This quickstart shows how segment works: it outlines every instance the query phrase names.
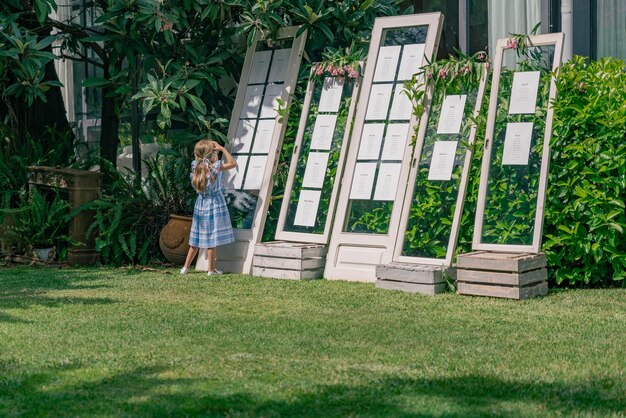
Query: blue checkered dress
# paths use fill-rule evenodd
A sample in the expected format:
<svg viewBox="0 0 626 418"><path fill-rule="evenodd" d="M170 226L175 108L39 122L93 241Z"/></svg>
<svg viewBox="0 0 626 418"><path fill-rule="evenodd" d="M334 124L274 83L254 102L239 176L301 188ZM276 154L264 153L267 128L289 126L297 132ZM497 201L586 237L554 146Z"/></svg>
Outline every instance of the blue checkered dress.
<svg viewBox="0 0 626 418"><path fill-rule="evenodd" d="M219 161L213 164L213 175L215 179L213 185L207 177L207 185L204 191L198 193L194 209L189 241L189 245L193 247L206 248L212 248L231 243L235 241L234 235L227 206L222 191L222 180L223 174L220 170L222 162ZM193 161L191 166L192 174L196 166L196 161Z"/></svg>

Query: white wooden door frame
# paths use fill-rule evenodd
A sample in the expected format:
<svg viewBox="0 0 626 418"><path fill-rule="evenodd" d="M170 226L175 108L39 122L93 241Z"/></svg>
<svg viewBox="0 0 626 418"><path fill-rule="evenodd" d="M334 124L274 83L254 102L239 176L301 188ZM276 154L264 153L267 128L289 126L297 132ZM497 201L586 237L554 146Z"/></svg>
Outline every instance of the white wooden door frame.
<svg viewBox="0 0 626 418"><path fill-rule="evenodd" d="M375 267L387 259L391 260L402 207L401 201L393 205L388 234L357 233L343 232L348 214L349 199L358 152L379 51L385 30L412 27L428 26L424 52L425 57L430 59L437 50L444 16L440 13L428 13L401 16L377 18L374 23L363 83L360 92L355 121L347 157L327 258L324 275L327 279L340 279L356 281L375 281ZM407 139L397 188L404 194L413 148ZM409 124L409 139L417 121L415 115L412 115Z"/></svg>
<svg viewBox="0 0 626 418"><path fill-rule="evenodd" d="M409 215L412 204L415 185L420 167L419 163L421 158L430 116L430 106L434 92L434 87L430 87L427 91L427 105L424 109L424 114L420 123L416 147L406 190L405 195L398 194L397 201L404 202L401 220L395 246L393 261L420 264L447 266L451 265L456 246L466 193L472 161L471 145L474 144L477 126L472 124L467 140L471 147L466 152L458 192L446 254L446 258L434 258L403 256L402 252ZM489 75L488 67L483 64L483 76L478 87L476 101L471 117L476 118L480 111Z"/></svg>
<svg viewBox="0 0 626 418"><path fill-rule="evenodd" d="M503 54L507 47L508 38L498 39L496 47L496 52L494 60L494 67L486 131L484 152L481 170L472 248L478 250L509 252L518 252L539 253L541 246L545 204L550 158L550 149L549 145L552 133L553 109L551 104L556 96L555 78L551 79L544 135L536 211L535 215L532 245L487 244L481 242L489 176L489 171L498 103L498 93L501 75ZM557 71L561 64L564 35L560 33L530 36L527 47L555 45L554 59L552 66L552 71Z"/></svg>
<svg viewBox="0 0 626 418"><path fill-rule="evenodd" d="M361 83L360 77L354 79L354 85L347 117L345 130L343 136L339 158L325 225L323 234L285 231L285 225L295 178L302 152L302 145L306 129L308 125L309 112L315 85L314 71L312 68L307 88L295 144L289 170L288 178L284 193L275 238L279 240L312 243L327 244L329 239L331 227L333 222L338 194L345 163L345 159L349 143L353 119ZM344 83L351 81L346 77Z"/></svg>
<svg viewBox="0 0 626 418"><path fill-rule="evenodd" d="M283 117L279 115L273 131L270 149L258 197L251 228L247 229L234 228L235 242L217 249L217 266L225 271L246 274L250 274L252 269L252 262L255 244L261 240L269 207L269 202L273 187L274 177L282 148L282 144L288 121L288 114ZM276 41L293 39L290 57L281 97L288 110L297 81L302 57L307 34L306 30L298 35L299 27L286 27L279 31ZM253 57L256 51L258 43L265 41L257 34L253 44L247 51L240 79L229 127L227 149L231 148L233 139L236 135L239 119L242 112L245 93L252 67ZM205 257L203 264L200 257L196 268L206 270L206 255L202 252Z"/></svg>

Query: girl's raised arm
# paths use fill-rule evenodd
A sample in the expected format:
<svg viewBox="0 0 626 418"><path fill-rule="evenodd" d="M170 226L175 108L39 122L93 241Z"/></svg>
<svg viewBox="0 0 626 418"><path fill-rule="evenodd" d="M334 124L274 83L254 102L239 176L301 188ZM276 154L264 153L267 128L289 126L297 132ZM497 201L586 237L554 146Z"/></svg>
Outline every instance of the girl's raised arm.
<svg viewBox="0 0 626 418"><path fill-rule="evenodd" d="M232 169L238 166L236 161L228 151L221 145L215 141L213 142L214 146L214 149L222 152L224 157L226 158L226 162L222 164L221 165L221 171L224 171Z"/></svg>

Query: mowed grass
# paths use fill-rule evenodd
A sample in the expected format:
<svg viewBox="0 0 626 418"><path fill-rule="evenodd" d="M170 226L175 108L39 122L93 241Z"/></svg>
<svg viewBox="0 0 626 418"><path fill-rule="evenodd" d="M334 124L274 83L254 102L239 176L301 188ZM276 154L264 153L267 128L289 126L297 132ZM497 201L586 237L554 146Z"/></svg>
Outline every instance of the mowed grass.
<svg viewBox="0 0 626 418"><path fill-rule="evenodd" d="M326 281L293 282L234 275L208 277L203 274L180 275L119 269L78 269L0 268L0 416L353 416L623 416L626 412L626 289L552 291L548 297L519 302L448 294L432 297L376 289L372 284Z"/></svg>

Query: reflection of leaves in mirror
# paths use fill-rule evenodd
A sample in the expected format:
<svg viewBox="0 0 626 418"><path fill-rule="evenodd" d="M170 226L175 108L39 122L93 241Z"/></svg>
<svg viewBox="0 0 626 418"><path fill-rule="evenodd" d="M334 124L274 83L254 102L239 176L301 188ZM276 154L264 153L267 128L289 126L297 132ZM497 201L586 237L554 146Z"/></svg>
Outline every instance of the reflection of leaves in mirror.
<svg viewBox="0 0 626 418"><path fill-rule="evenodd" d="M547 47L529 47L521 61L517 65L517 71L541 71L536 109L535 114L521 114L509 115L508 111L514 71L503 69L501 74L491 156L481 242L486 243L514 245L532 245L533 239L543 144L551 78L551 63L555 46ZM503 165L502 160L507 124L513 122L533 122L533 130L528 165ZM510 49L504 53L512 53Z"/></svg>
<svg viewBox="0 0 626 418"><path fill-rule="evenodd" d="M405 45L410 44L422 44L426 42L428 30L428 25L424 26L419 26L394 29L388 29L383 32L383 46Z"/></svg>
<svg viewBox="0 0 626 418"><path fill-rule="evenodd" d="M393 205L393 201L357 200L351 200L347 226L343 229L347 232L373 233L384 234L388 232Z"/></svg>
<svg viewBox="0 0 626 418"><path fill-rule="evenodd" d="M299 232L319 234L323 234L329 212L331 198L335 182L344 133L350 128L347 124L352 95L355 84L355 79L346 78L343 86L342 97L338 113L323 186L315 223L313 227L294 225L295 215L302 186L308 157L310 151L313 131L318 113L317 108L322 93L324 82L324 77L316 77L311 80L314 84L308 116L301 146L300 155L291 193L285 226L285 230L291 232Z"/></svg>

